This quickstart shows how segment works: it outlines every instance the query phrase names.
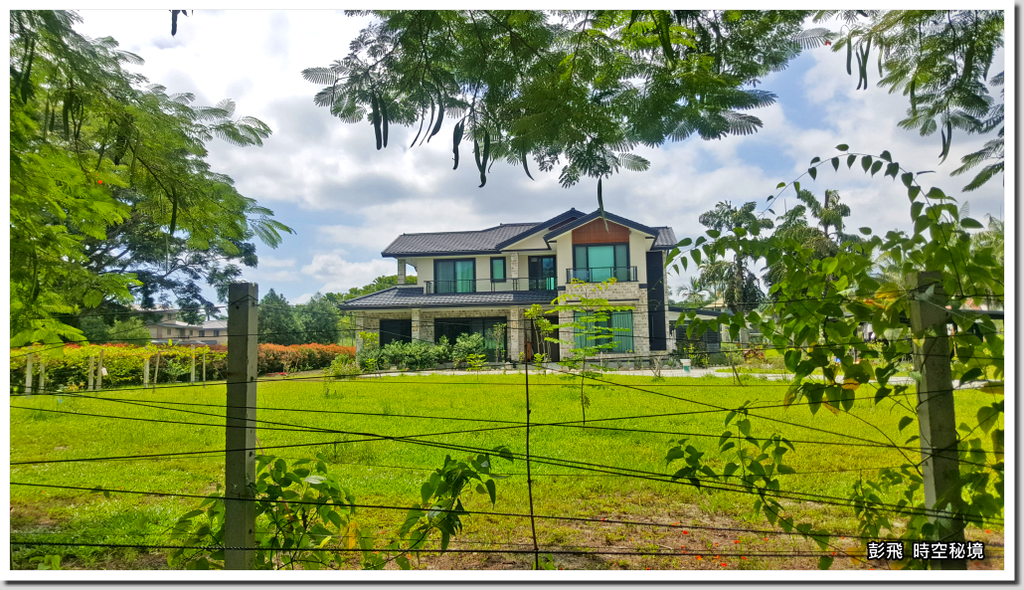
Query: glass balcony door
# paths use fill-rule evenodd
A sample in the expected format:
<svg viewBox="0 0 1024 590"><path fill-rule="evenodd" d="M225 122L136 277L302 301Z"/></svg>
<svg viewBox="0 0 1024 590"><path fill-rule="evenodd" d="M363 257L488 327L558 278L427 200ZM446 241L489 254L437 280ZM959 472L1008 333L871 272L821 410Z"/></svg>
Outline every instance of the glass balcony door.
<svg viewBox="0 0 1024 590"><path fill-rule="evenodd" d="M556 256L532 256L528 258L529 290L556 290L557 286L556 260Z"/></svg>
<svg viewBox="0 0 1024 590"><path fill-rule="evenodd" d="M618 281L630 280L628 262L628 244L603 244L601 245L577 245L574 249L574 277L585 282L602 282L614 277Z"/></svg>
<svg viewBox="0 0 1024 590"><path fill-rule="evenodd" d="M462 260L435 260L435 293L468 293L476 291L475 268L475 260L470 259Z"/></svg>

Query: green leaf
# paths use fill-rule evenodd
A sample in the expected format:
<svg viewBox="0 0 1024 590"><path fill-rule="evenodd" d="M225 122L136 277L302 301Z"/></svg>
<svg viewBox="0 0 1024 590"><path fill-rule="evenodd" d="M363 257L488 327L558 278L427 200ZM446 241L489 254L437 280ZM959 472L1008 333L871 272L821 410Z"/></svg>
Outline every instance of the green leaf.
<svg viewBox="0 0 1024 590"><path fill-rule="evenodd" d="M871 235L872 231L873 230L869 227L861 227L860 229L859 227L859 232L863 234L864 235Z"/></svg>
<svg viewBox="0 0 1024 590"><path fill-rule="evenodd" d="M839 151L848 151L849 147L847 144L838 144L835 149Z"/></svg>
<svg viewBox="0 0 1024 590"><path fill-rule="evenodd" d="M873 160L871 156L866 155L861 158L861 164L864 172L868 172L872 166Z"/></svg>
<svg viewBox="0 0 1024 590"><path fill-rule="evenodd" d="M750 420L745 419L737 422L737 426L741 433L745 436L749 436L751 425Z"/></svg>
<svg viewBox="0 0 1024 590"><path fill-rule="evenodd" d="M486 480L485 484L487 491L493 506L496 502L496 486L494 480Z"/></svg>
<svg viewBox="0 0 1024 590"><path fill-rule="evenodd" d="M891 176L896 179L899 172L899 163L891 163L886 166L886 171L884 175Z"/></svg>
<svg viewBox="0 0 1024 590"><path fill-rule="evenodd" d="M801 350L795 349L786 351L784 357L785 366L788 371L795 373L802 356Z"/></svg>
<svg viewBox="0 0 1024 590"><path fill-rule="evenodd" d="M903 174L902 173L901 177L903 184L909 189L913 184L914 176L912 172L907 172Z"/></svg>
<svg viewBox="0 0 1024 590"><path fill-rule="evenodd" d="M880 155L880 158L888 162L892 162L891 153L887 150L883 150Z"/></svg>
<svg viewBox="0 0 1024 590"><path fill-rule="evenodd" d="M879 161L875 161L871 166L871 175L873 176L882 168L883 164L883 162Z"/></svg>
<svg viewBox="0 0 1024 590"><path fill-rule="evenodd" d="M840 160L839 157L834 157L831 159L831 163L835 171L838 171L838 168L840 164Z"/></svg>
<svg viewBox="0 0 1024 590"><path fill-rule="evenodd" d="M975 367L966 372L962 375L959 381L960 385L971 382L976 380L983 375L983 369Z"/></svg>
<svg viewBox="0 0 1024 590"><path fill-rule="evenodd" d="M982 224L976 220L972 218L964 218L960 220L960 224L963 228L968 229L979 229L984 228Z"/></svg>
<svg viewBox="0 0 1024 590"><path fill-rule="evenodd" d="M812 167L807 170L807 172L811 177L812 179L816 179L816 175L817 171L816 168Z"/></svg>
<svg viewBox="0 0 1024 590"><path fill-rule="evenodd" d="M847 159L848 168L852 168L852 165L856 162L857 156L855 155L849 155Z"/></svg>
<svg viewBox="0 0 1024 590"><path fill-rule="evenodd" d="M780 182L777 186L776 188L783 188L785 187L787 183L785 182Z"/></svg>

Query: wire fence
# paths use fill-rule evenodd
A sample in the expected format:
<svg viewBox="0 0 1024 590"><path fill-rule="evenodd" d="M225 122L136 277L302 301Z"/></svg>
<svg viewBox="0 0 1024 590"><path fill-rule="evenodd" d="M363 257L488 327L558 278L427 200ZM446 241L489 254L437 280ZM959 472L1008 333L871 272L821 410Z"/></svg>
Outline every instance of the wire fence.
<svg viewBox="0 0 1024 590"><path fill-rule="evenodd" d="M223 396L229 386L249 381L229 379L204 392L204 401L173 396L195 393L191 382L144 387L122 387L102 392L79 392L48 388L28 394L11 387L11 410L98 421L97 433L123 424L155 424L162 428L247 429L270 433L281 441L232 451L275 452L375 443L457 453L495 454L494 447L478 444L492 434L525 434L526 452L508 448L506 456L526 464L526 471L493 469L494 476L525 483L530 497L530 512L433 507L433 512L588 527L588 536L619 527L656 531L661 535L633 545L560 542L518 540L459 536L444 551L437 540L417 549L401 550L410 554L453 554L564 555L694 558L795 559L843 556L864 567L889 563L870 563L860 550L876 537L851 530L814 531L746 526L716 526L663 516L632 519L613 507L602 515L553 514L533 509L534 478L551 482L556 478L598 478L602 481L628 482L667 498L683 487L699 495L724 494L731 503L772 501L846 515L829 519L852 521L854 512L866 510L898 520L913 517L942 518L947 512L917 507L889 496L866 499L818 491L812 476L846 474L850 477L886 470L912 469L949 448L933 448L925 441L897 443L882 428L851 412L838 413L845 422L843 428L814 426L778 416L775 410L828 406L829 400L796 400L773 403L792 383L654 382L546 365L547 381L536 381L537 363L523 362L523 388L572 388L682 405L680 410L596 416L583 420L532 419L528 397L524 420L473 411L475 415L462 415L452 407L452 412L380 411L282 405L273 400L288 398L280 384L327 384L353 390L385 384L384 396L402 396L403 401L440 395L478 395L496 387L494 379L419 379L435 370L374 371L374 375L409 375L410 379L381 381L366 377L319 375L286 379L257 378L263 398L256 406L228 404ZM746 434L735 438L765 448L782 433L790 444L830 452L840 448L899 453L873 464L830 469L790 469L781 479L789 488L753 486L743 473L696 472L684 476L637 465L569 457L554 448L542 453L528 447L532 433L549 432L563 438L629 436L621 441L676 439L706 440L711 449L724 436L701 429L654 427L653 421L713 418L730 412L771 427L772 436ZM143 470L150 462L223 458L228 450L220 445L201 449L58 457L11 453L12 486L72 494L97 494L199 501L219 497L168 490L124 489L103 485L72 485L45 481L50 465L124 463ZM86 529L69 532L12 530L12 547L33 551L82 549L176 551L264 550L268 548L168 543L167 533ZM827 550L765 551L760 545L729 551L717 548L717 539L739 535L768 539L788 537L812 547L811 540L825 536ZM431 466L390 464L368 459L364 462L336 460L330 464L387 472L435 473ZM1001 469L1003 451L976 448L959 463L992 470ZM916 391L888 392L886 398L910 411L933 397L948 394L951 389L920 394ZM370 502L352 503L350 507L373 511L408 512L415 506ZM707 391L741 392L754 400L742 405L720 402ZM1003 518L963 515L963 522L979 527L1003 525ZM866 394L844 396L845 401L875 403L879 386L867 383ZM369 420L362 429L324 426L325 420ZM426 422L461 424L456 428L410 431L410 426ZM329 546L306 548L314 552L359 553L366 549ZM262 417L224 420L229 410L255 410ZM55 398L89 407L40 407L43 401ZM734 350L801 349L808 347L775 347L769 343ZM651 353L621 356L626 360L650 360ZM289 499L287 504L321 506L325 503ZM382 537L366 537L381 551ZM229 334L233 339L256 337L260 334ZM22 425L17 413L12 414L12 429ZM130 542L93 542L89 539L116 539ZM293 441L279 438L300 435L307 438ZM506 386L518 377L502 376ZM712 463L725 463L713 453ZM252 497L249 502L275 502ZM878 437L861 435L872 429ZM853 346L854 341L833 346Z"/></svg>

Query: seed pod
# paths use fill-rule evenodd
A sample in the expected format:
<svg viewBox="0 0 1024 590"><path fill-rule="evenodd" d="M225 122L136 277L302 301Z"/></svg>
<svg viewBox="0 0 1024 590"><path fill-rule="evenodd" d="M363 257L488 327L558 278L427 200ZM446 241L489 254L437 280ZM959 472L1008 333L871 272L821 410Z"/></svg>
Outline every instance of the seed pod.
<svg viewBox="0 0 1024 590"><path fill-rule="evenodd" d="M528 168L528 155L524 149L521 153L522 163L523 161L524 170L527 176L532 180L534 180Z"/></svg>
<svg viewBox="0 0 1024 590"><path fill-rule="evenodd" d="M483 166L486 167L489 158L490 146L490 137L489 132L485 127L484 134L484 141L482 157Z"/></svg>
<svg viewBox="0 0 1024 590"><path fill-rule="evenodd" d="M439 94L438 111L436 122L430 135L428 136L427 140L428 144L430 139L439 132L442 124L443 123L444 111L443 97Z"/></svg>
<svg viewBox="0 0 1024 590"><path fill-rule="evenodd" d="M385 98L382 96L379 101L382 123L382 144L385 149L388 144L388 138L389 118Z"/></svg>
<svg viewBox="0 0 1024 590"><path fill-rule="evenodd" d="M607 219L606 220L603 203L602 188L602 180L603 179L599 178L597 189L597 193L599 206L600 216L604 223L605 228L607 233L609 231Z"/></svg>
<svg viewBox="0 0 1024 590"><path fill-rule="evenodd" d="M456 170L458 166L460 157L458 147L463 136L465 119L456 124L453 133L453 147L454 163L453 170Z"/></svg>
<svg viewBox="0 0 1024 590"><path fill-rule="evenodd" d="M425 120L423 116L425 112L424 108L420 113L420 124L419 129L410 146L410 148L415 146L417 140L418 140L423 128L424 122Z"/></svg>
<svg viewBox="0 0 1024 590"><path fill-rule="evenodd" d="M481 183L478 187L482 188L486 183L485 163L481 159L480 146L478 140L474 137L474 156L480 175Z"/></svg>
<svg viewBox="0 0 1024 590"><path fill-rule="evenodd" d="M379 103L376 94L371 94L371 118L374 129L376 144L376 149L378 150L382 149L382 140L381 119L379 109Z"/></svg>
<svg viewBox="0 0 1024 590"><path fill-rule="evenodd" d="M432 129L433 125L435 110L435 106L433 101L431 99L431 113L430 118L428 121L427 127L428 131ZM428 138L425 134L423 138L420 142L420 146L424 144Z"/></svg>

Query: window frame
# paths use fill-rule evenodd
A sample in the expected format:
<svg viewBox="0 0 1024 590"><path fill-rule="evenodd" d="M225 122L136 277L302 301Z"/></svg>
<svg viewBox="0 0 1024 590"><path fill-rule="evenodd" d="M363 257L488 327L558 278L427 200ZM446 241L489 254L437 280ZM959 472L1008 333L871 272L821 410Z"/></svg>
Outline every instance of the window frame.
<svg viewBox="0 0 1024 590"><path fill-rule="evenodd" d="M611 246L613 253L613 265L610 275L615 276L615 269L623 268L627 270L627 276L629 275L630 263L630 250L628 242L610 242L608 243L587 243L573 244L572 253L572 274L575 278L577 271L586 270L588 277L588 282L595 282L590 280L590 255L589 248L594 247L604 247ZM579 266L578 261L578 248L584 248L586 253L587 263L583 266ZM625 254L625 261L618 260L617 254L621 245Z"/></svg>
<svg viewBox="0 0 1024 590"><path fill-rule="evenodd" d="M492 283L505 283L508 279L507 257L490 257L490 274ZM501 264L502 278L498 279L495 278L495 262L500 262Z"/></svg>
<svg viewBox="0 0 1024 590"><path fill-rule="evenodd" d="M594 342L593 345L610 343L616 344L614 348L601 350L601 354L614 353L622 354L635 349L635 336L633 310L621 310L619 311L604 311L608 317L604 322L593 322L592 326L611 328L616 315L629 315L629 332L611 332L607 335L611 339L604 342ZM577 348L581 348L579 340L580 336L588 336L580 331L578 327L573 331L574 342ZM588 312L574 311L573 321L578 323L582 315L593 315L597 312ZM591 343L584 342L582 347L590 346ZM623 340L628 338L628 342Z"/></svg>
<svg viewBox="0 0 1024 590"><path fill-rule="evenodd" d="M434 277L434 293L441 293L445 294L456 293L473 293L477 292L476 283L477 279L476 258L450 258L448 259L434 259L433 263ZM458 262L471 262L473 273L472 284L472 290L468 291L458 291L457 288L459 280L457 276L456 266ZM437 271L439 263L451 263L453 266L453 273L455 285L455 290L449 291L440 291L439 288L438 272Z"/></svg>

